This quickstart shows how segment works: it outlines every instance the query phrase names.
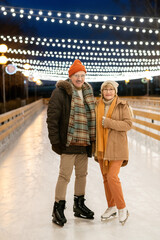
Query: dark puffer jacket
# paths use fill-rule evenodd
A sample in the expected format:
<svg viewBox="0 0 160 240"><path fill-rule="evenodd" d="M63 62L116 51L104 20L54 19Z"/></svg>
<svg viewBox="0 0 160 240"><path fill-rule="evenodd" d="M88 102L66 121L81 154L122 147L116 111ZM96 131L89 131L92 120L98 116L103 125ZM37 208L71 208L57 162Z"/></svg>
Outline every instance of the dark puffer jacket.
<svg viewBox="0 0 160 240"><path fill-rule="evenodd" d="M52 146L52 150L61 155L61 154L65 153L66 154L80 154L87 153L88 157L91 157L91 151L92 147L90 146L85 147L83 146L72 146L66 147L67 139L68 126L69 122L71 104L72 94L72 90L71 83L70 85L68 78L66 81L59 80L56 85L56 88L52 93L49 103L47 113L47 120L49 136L50 141Z"/></svg>

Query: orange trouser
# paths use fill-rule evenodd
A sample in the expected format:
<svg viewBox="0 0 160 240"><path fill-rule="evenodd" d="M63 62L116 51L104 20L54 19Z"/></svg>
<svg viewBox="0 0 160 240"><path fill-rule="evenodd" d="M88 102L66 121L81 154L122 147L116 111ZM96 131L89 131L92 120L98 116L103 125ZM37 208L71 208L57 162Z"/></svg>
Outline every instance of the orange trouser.
<svg viewBox="0 0 160 240"><path fill-rule="evenodd" d="M120 160L110 161L108 162L107 171L106 170L104 174L103 172L103 168L104 164L103 165L103 160L98 160L100 165L101 171L103 176L105 192L107 201L108 203L108 207L118 206L116 207L119 209L121 209L125 207L126 206L125 203L122 190L121 184L120 180L118 176L123 160L122 161Z"/></svg>

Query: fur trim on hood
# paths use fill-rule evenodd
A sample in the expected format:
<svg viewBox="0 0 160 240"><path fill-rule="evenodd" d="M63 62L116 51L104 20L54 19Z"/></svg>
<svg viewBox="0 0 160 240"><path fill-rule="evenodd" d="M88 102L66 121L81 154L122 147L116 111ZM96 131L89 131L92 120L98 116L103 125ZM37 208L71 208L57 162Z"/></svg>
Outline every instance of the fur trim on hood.
<svg viewBox="0 0 160 240"><path fill-rule="evenodd" d="M64 89L67 93L68 95L72 96L72 89L71 84L70 84L68 79L66 80L60 80L56 83L56 87L59 88L60 88Z"/></svg>

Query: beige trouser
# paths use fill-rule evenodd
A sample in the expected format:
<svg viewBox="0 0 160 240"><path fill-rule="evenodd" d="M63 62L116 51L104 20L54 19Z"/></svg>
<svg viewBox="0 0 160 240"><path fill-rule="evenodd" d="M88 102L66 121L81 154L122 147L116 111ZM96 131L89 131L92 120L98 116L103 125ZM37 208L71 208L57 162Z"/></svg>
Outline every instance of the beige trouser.
<svg viewBox="0 0 160 240"><path fill-rule="evenodd" d="M70 180L74 165L75 167L75 177L74 194L78 196L84 195L85 193L86 180L88 165L88 159L87 154L63 154L61 155L60 168L59 175L56 187L55 194L55 201L58 202L61 200L65 200L66 196L66 194L67 186Z"/></svg>

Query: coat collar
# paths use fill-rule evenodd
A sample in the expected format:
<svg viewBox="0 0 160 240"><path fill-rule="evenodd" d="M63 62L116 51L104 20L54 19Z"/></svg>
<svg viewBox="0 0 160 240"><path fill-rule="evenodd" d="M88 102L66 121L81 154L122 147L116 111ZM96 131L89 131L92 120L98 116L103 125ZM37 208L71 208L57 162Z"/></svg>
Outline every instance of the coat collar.
<svg viewBox="0 0 160 240"><path fill-rule="evenodd" d="M124 104L126 104L126 100L123 100L118 97L117 100L117 105L120 104L126 105Z"/></svg>
<svg viewBox="0 0 160 240"><path fill-rule="evenodd" d="M68 95L72 96L72 87L70 83L69 84L69 79L65 80L60 80L56 83L56 87L59 88L64 89Z"/></svg>

